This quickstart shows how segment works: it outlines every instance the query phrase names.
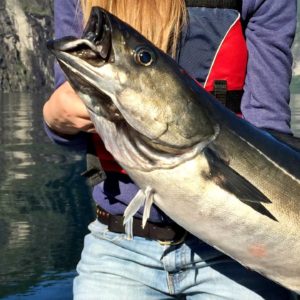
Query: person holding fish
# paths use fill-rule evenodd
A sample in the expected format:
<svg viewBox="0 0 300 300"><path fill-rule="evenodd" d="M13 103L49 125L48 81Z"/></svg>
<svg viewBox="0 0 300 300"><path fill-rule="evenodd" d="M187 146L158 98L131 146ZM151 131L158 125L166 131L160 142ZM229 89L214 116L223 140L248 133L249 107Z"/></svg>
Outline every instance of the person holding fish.
<svg viewBox="0 0 300 300"><path fill-rule="evenodd" d="M74 299L264 299L292 299L289 290L245 267L216 249L189 233L163 212L158 206L145 203L145 210L137 204L142 204L140 189L104 147L110 147L117 152L113 141L103 142L96 132L105 132L106 128L96 128L91 118L95 110L92 96L84 98L85 104L73 88L67 80L62 70L67 70L63 63L55 66L56 89L44 106L45 131L54 142L69 148L87 151L89 159L85 175L93 189L93 197L97 206L97 219L89 225L91 233L86 236L82 256L77 268L78 274L74 281ZM59 48L80 57L95 67L100 66L97 59L113 63L117 58L111 44L113 20L100 10L90 8L100 6L132 26L159 48L173 57L186 72L227 107L257 127L291 135L289 100L289 88L292 60L291 49L296 27L296 1L270 0L219 1L147 0L143 1L127 0L113 0L83 1L70 0L62 2L55 0L55 30L56 38L67 36L82 37L78 40L70 37L62 43L50 46L55 50ZM108 92L97 95L101 99L104 108L99 107L100 115L111 123L123 123L120 110L111 104ZM142 42L132 55L137 64L147 67L157 58ZM259 244L250 249L257 260L264 256L266 249ZM131 31L119 24L117 29L123 31L129 42ZM274 220L274 216L258 207L262 215ZM113 68L106 67L105 73L114 79ZM127 80L126 73L119 72L119 82ZM145 148L131 149L131 144L127 152L142 152ZM123 214L133 216L127 218L127 227L123 226ZM148 199L152 199L153 189L145 190ZM96 88L87 87L91 95L97 94ZM165 132L159 126L155 128L161 137ZM84 83L83 76L80 80L77 72L74 81ZM172 152L168 145L162 144L161 148ZM145 97L144 108L147 113L147 102ZM146 76L142 84L149 84ZM168 93L176 92L165 87ZM111 79L111 90L115 83ZM265 195L259 195L262 202Z"/></svg>

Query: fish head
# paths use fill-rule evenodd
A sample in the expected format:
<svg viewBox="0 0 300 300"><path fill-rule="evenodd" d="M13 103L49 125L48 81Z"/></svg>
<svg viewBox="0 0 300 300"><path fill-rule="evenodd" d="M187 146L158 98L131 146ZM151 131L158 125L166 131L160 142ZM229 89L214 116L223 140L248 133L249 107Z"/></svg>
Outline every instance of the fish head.
<svg viewBox="0 0 300 300"><path fill-rule="evenodd" d="M111 122L122 124L126 123L135 132L155 145L163 145L167 147L184 149L193 145L213 134L214 130L209 118L194 98L194 93L186 79L184 72L171 57L162 51L129 25L108 12L98 7L93 7L87 25L81 38L67 37L62 39L49 42L48 46L56 57L72 86L84 102L91 114L105 118Z"/></svg>

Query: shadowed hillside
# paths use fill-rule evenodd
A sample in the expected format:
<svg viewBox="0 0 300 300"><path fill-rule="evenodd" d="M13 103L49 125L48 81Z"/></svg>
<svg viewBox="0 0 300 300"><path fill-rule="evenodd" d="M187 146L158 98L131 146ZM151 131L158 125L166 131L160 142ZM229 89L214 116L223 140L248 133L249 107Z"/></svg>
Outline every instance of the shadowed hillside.
<svg viewBox="0 0 300 300"><path fill-rule="evenodd" d="M46 48L46 41L52 37L53 17L52 0L46 0L40 1L36 0L2 0L0 3L0 87L1 92L22 91L37 91L51 87L53 80L53 58L49 57L49 53Z"/></svg>
<svg viewBox="0 0 300 300"><path fill-rule="evenodd" d="M51 88L53 81L53 58L46 49L46 41L52 38L53 34L53 0L0 0L0 7L0 91L8 92L17 91L39 91L44 88ZM293 48L294 58L294 78L292 84L292 90L296 92L300 93L300 34L297 34ZM300 20L300 13L298 9L298 15ZM297 1L300 8L300 0Z"/></svg>

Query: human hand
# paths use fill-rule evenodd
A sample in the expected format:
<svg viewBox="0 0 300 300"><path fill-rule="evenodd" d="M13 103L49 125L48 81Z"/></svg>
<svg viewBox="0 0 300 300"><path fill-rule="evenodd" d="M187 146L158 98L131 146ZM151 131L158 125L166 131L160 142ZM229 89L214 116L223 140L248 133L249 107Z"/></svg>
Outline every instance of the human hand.
<svg viewBox="0 0 300 300"><path fill-rule="evenodd" d="M93 133L96 132L93 123L91 122L89 114L85 106L82 101L79 97L75 92L68 82L66 82L56 89L44 106L43 111L44 120L50 128L59 134L64 134L73 135L79 133L80 131Z"/></svg>

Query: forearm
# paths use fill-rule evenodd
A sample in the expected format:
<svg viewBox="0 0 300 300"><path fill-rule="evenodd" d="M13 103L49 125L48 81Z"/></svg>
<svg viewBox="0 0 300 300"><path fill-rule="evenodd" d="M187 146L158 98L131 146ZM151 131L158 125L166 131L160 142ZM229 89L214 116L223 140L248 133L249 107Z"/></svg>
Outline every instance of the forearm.
<svg viewBox="0 0 300 300"><path fill-rule="evenodd" d="M83 132L73 135L66 135L59 134L51 129L44 121L44 129L47 135L52 142L58 145L59 145L70 148L70 149L78 151L86 151L86 149L88 134Z"/></svg>
<svg viewBox="0 0 300 300"><path fill-rule="evenodd" d="M57 144L73 147L77 149L84 149L86 145L86 141L88 133L95 132L94 127L89 117L89 115L83 103L69 84L66 82L54 91L54 92L44 106L43 112L45 124L45 130L50 139Z"/></svg>
<svg viewBox="0 0 300 300"><path fill-rule="evenodd" d="M94 132L93 125L90 120L85 107L70 85L66 82L66 78L63 72L57 63L55 63L55 90L48 100L45 104L43 109L44 123L45 130L50 139L54 142L61 145L68 146L77 149L85 148L88 132ZM55 38L60 38L67 35L81 36L82 26L81 14L76 11L77 0L72 0L63 2L56 0L54 2L55 32Z"/></svg>
<svg viewBox="0 0 300 300"><path fill-rule="evenodd" d="M57 133L63 135L73 135L77 134L82 131L87 131L91 123L88 117L88 113L84 114L80 111L86 109L80 99L75 92L71 87L69 83L66 82L56 89L44 106L43 111L44 120L49 127L50 128Z"/></svg>

